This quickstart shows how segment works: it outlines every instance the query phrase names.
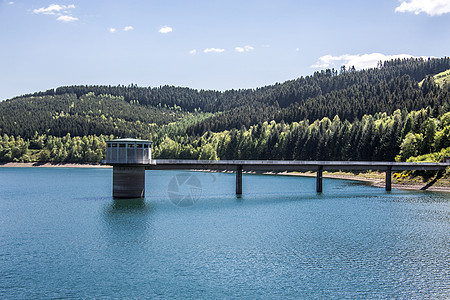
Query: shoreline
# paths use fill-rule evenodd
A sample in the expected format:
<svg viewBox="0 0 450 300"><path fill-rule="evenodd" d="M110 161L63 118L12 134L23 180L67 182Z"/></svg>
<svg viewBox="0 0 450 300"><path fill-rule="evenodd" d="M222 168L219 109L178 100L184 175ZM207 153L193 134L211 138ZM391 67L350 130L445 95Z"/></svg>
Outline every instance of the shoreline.
<svg viewBox="0 0 450 300"><path fill-rule="evenodd" d="M323 172L323 178L358 181L363 182L375 187L384 188L385 184L384 173L380 172L362 173L355 175L351 173L339 172ZM80 163L36 163L38 162L22 163L9 162L7 163L0 163L0 168L77 168L107 168L111 170L112 166L98 164ZM424 190L420 190L428 184L425 182L420 184L414 183L405 183L401 184L392 182L392 188L396 189L421 191L444 192L450 192L450 186L431 186ZM282 176L316 177L315 172L264 172L260 173L254 172L243 172L246 174L258 174ZM216 172L209 170L196 170L194 171L209 172Z"/></svg>
<svg viewBox="0 0 450 300"><path fill-rule="evenodd" d="M384 173L362 174L355 175L348 173L336 172L336 175L332 172L323 172L323 178L335 179L344 180L349 180L363 182L375 187L385 188L385 184ZM400 184L392 182L392 188L395 189L407 190L420 191L427 192L425 191L438 192L446 192L450 193L450 186L431 186L423 190L421 189L427 185L427 182L421 184L407 183ZM316 177L316 173L306 172L294 172L290 173L284 172L282 173L263 173L270 175L293 176Z"/></svg>
<svg viewBox="0 0 450 300"><path fill-rule="evenodd" d="M21 168L30 168L34 167L49 168L113 168L110 166L104 165L92 163L93 164L85 163L43 163L37 162L23 163L9 162L7 163L0 163L0 168L4 167Z"/></svg>

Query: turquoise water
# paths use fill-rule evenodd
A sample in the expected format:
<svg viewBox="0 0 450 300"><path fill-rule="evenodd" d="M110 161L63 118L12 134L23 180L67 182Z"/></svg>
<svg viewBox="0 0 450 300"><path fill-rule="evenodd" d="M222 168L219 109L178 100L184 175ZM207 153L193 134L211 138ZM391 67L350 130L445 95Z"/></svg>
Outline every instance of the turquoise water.
<svg viewBox="0 0 450 300"><path fill-rule="evenodd" d="M376 188L349 181L324 179L324 194L315 194L315 179L281 176L243 175L243 196L237 199L234 193L234 174L167 171L147 171L145 200L112 200L112 171L108 169L21 168L0 168L0 299L100 298L204 298L213 299L236 298L250 299L261 298L406 298L447 298L450 294L450 194L441 193L398 191L387 193L381 188Z"/></svg>

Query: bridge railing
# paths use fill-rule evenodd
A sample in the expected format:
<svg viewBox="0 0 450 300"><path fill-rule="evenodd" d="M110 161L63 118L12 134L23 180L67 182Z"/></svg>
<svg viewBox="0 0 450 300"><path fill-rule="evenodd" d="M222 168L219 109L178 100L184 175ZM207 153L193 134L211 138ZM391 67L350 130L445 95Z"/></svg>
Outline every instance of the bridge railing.
<svg viewBox="0 0 450 300"><path fill-rule="evenodd" d="M102 160L102 164L112 164L110 165L119 164L131 164L133 165L138 164L147 165L151 165L155 163L154 160L150 159L133 159L127 158L129 159L110 159Z"/></svg>

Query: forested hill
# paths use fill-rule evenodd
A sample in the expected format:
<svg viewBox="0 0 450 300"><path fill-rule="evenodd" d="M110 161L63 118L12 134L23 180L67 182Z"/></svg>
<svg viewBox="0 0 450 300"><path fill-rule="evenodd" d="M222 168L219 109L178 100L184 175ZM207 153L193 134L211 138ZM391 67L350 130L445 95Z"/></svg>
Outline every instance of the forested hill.
<svg viewBox="0 0 450 300"><path fill-rule="evenodd" d="M443 130L448 119L446 114L450 109L450 86L447 81L450 67L450 57L435 59L400 59L379 63L377 68L357 71L353 68L329 69L293 80L259 88L223 91L197 90L182 87L164 86L156 88L133 86L67 86L14 98L0 103L0 160L35 160L42 149L48 150L39 160L68 161L98 160L102 155L104 139L113 137L132 137L152 139L156 156L167 158L193 158L328 159L356 159L393 160L397 154L404 160L413 155L424 154L447 146L442 132L437 143L434 134ZM89 144L81 147L84 154L65 155L69 150L64 144L79 143L73 138L91 136ZM336 152L331 153L322 151L324 147L334 147ZM401 145L407 139L409 150L402 151ZM355 155L357 149L364 149L364 156ZM28 146L37 152L30 156L27 152ZM87 151L93 144L100 148ZM65 142L54 142L63 137ZM22 145L14 148L14 142ZM91 142L100 137L100 142Z"/></svg>
<svg viewBox="0 0 450 300"><path fill-rule="evenodd" d="M193 112L199 110L206 112L215 112L231 110L241 106L257 103L285 108L295 103L302 103L308 99L326 95L330 93L355 87L363 87L380 85L405 76L412 82L419 82L428 76L442 72L450 68L450 58L446 57L439 59L400 59L379 63L379 68L357 71L353 68L346 69L343 65L339 72L333 68L316 72L311 76L301 77L297 79L255 89L228 90L223 92L207 90L196 90L182 87L164 86L155 88L145 87L139 87L133 84L126 86L65 86L50 90L22 96L22 97L37 96L50 96L70 94L75 94L78 98L91 92L97 95L110 95L121 97L128 103L137 101L140 105L159 107L179 107L183 110Z"/></svg>
<svg viewBox="0 0 450 300"><path fill-rule="evenodd" d="M155 88L145 88L134 85L126 86L67 86L23 96L1 103L0 108L0 129L3 133L30 137L35 131L60 136L70 133L74 135L102 134L145 136L150 129L137 123L163 125L184 117L187 112L195 115L206 112L217 114L189 127L188 132L192 135L199 135L208 130L217 131L236 129L271 120L290 122L306 119L313 120L337 115L343 120L353 121L360 118L365 114L373 114L379 112L391 113L397 109L417 110L429 106L443 105L445 97L428 76L450 69L450 58L445 57L440 59L400 59L380 63L378 68L359 71L342 67L340 71L329 69L304 77L282 83L256 89L230 90L226 92L198 90L187 88L166 86ZM425 79L421 87L417 84Z"/></svg>

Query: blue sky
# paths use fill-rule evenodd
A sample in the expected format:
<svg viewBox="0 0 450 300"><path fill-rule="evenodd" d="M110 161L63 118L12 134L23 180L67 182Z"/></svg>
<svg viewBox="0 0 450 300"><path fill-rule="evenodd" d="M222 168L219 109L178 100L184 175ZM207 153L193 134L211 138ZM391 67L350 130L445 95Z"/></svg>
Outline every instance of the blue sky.
<svg viewBox="0 0 450 300"><path fill-rule="evenodd" d="M337 1L245 0L209 1L182 0L154 1L150 0L46 1L0 0L0 100L24 94L65 85L91 84L156 86L165 85L186 86L191 88L220 90L258 87L310 75L317 70L354 64L358 69L376 66L376 61L405 56L441 57L450 55L450 0L389 0L369 1L365 0Z"/></svg>

